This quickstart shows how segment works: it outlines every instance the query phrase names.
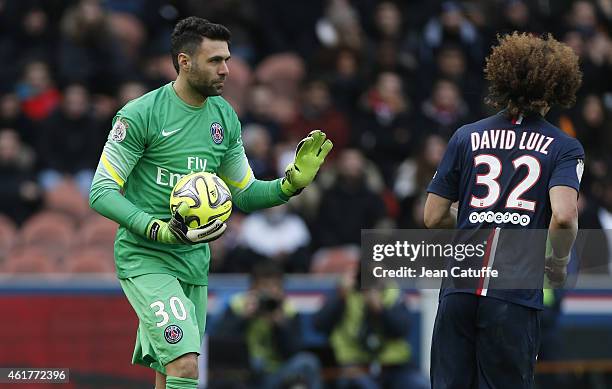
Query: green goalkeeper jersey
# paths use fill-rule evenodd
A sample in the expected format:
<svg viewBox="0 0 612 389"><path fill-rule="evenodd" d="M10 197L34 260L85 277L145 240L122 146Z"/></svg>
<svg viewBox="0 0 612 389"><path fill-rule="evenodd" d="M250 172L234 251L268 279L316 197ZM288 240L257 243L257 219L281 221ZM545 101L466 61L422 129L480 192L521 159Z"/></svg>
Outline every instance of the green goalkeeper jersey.
<svg viewBox="0 0 612 389"><path fill-rule="evenodd" d="M188 283L207 286L210 253L208 244L187 245L159 243L148 239L145 235L146 226L154 219L168 220L170 216L169 199L172 188L181 177L192 172L205 171L217 174L227 183L235 200L244 192L255 192L260 200L256 209L280 204L288 200L282 193L279 181L259 181L254 178L244 151L241 138L241 126L235 112L226 100L219 96L209 97L201 108L187 105L176 93L171 82L164 86L130 102L118 112L115 117L94 178L90 195L92 207L120 224L114 247L118 278L126 278L149 273L164 273L171 274ZM114 198L105 205L106 212L100 211L101 206L95 206L112 190L115 197L120 189L128 205L123 212L117 211L124 199ZM269 184L265 187L253 185L254 181Z"/></svg>

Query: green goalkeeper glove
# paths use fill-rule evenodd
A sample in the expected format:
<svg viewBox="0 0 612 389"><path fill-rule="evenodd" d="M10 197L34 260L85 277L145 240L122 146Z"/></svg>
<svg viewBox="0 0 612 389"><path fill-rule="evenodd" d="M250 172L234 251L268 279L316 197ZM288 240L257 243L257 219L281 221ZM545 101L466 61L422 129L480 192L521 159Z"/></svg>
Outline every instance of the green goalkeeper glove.
<svg viewBox="0 0 612 389"><path fill-rule="evenodd" d="M281 189L284 194L288 196L292 196L298 194L313 181L317 173L325 158L333 147L332 143L321 130L314 130L305 138L298 143L294 161L287 166L285 170L285 176L281 183Z"/></svg>
<svg viewBox="0 0 612 389"><path fill-rule="evenodd" d="M217 219L211 221L203 226L196 228L189 228L184 221L184 217L189 208L188 203L181 203L177 208L173 216L169 222L165 222L157 219L152 221L147 228L146 234L149 239L168 244L195 244L209 242L219 238L224 232L227 226L225 222Z"/></svg>

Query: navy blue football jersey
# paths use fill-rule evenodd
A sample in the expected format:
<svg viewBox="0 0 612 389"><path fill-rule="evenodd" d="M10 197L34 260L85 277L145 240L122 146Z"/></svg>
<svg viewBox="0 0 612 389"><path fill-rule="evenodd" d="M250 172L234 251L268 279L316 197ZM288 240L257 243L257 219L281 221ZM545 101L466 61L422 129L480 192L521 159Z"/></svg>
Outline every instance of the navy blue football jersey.
<svg viewBox="0 0 612 389"><path fill-rule="evenodd" d="M464 230L490 229L487 252L481 265L499 269L515 279L544 278L544 261L545 239L529 242L529 231L508 231L517 229L542 231L548 228L551 216L549 189L558 185L572 187L578 192L584 166L584 150L579 142L548 122L540 114L510 120L503 111L495 115L459 128L450 139L447 149L427 191L458 202L457 228ZM495 288L495 282L501 282L484 277L470 288L476 294L499 298L535 308L542 308L542 288L531 289L520 287L514 290L506 287ZM443 285L443 293L452 293L453 289Z"/></svg>

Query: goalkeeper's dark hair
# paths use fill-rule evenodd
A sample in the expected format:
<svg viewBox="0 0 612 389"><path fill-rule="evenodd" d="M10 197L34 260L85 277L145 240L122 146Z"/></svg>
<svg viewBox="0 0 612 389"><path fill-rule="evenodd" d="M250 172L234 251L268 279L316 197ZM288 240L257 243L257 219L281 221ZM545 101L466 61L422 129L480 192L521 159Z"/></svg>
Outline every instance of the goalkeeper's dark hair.
<svg viewBox="0 0 612 389"><path fill-rule="evenodd" d="M521 113L526 114L539 112L543 107L557 105L567 108L571 107L576 101L576 93L582 82L582 74L580 70L578 57L569 46L554 39L550 33L540 37L514 31L511 35L498 36L499 45L493 47L492 52L486 59L485 76L489 83L489 94L484 102L498 109L507 108L508 115L514 117Z"/></svg>
<svg viewBox="0 0 612 389"><path fill-rule="evenodd" d="M215 40L224 41L229 43L231 39L231 33L226 27L220 24L216 24L202 18L192 16L179 21L176 25L171 35L171 52L173 64L178 74L179 71L178 54L182 52L192 56L204 38Z"/></svg>

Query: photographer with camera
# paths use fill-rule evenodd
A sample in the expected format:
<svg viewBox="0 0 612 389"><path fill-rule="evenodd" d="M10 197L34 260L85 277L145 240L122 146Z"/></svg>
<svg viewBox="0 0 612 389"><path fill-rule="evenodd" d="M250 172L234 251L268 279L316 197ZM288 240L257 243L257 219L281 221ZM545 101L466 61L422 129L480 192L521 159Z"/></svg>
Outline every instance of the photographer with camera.
<svg viewBox="0 0 612 389"><path fill-rule="evenodd" d="M382 284L370 289L359 289L360 273L347 272L341 279L335 293L328 297L324 305L316 315L314 320L316 329L328 335L339 369L336 385L338 389L353 388L362 389L395 388L429 389L428 379L420 373L411 360L411 347L407 339L410 329L410 314L402 298L402 290Z"/></svg>
<svg viewBox="0 0 612 389"><path fill-rule="evenodd" d="M319 362L315 356L299 351L301 344L301 331L299 317L295 309L285 297L282 271L275 263L265 262L255 266L251 274L250 287L247 292L233 296L221 321L217 326L216 336L243 339L247 347L254 384L258 388L279 388L294 384L304 387L317 389L321 387Z"/></svg>

